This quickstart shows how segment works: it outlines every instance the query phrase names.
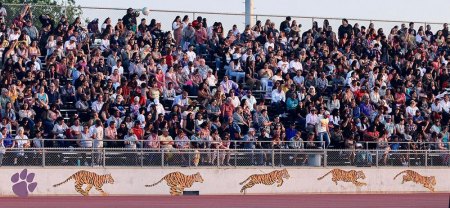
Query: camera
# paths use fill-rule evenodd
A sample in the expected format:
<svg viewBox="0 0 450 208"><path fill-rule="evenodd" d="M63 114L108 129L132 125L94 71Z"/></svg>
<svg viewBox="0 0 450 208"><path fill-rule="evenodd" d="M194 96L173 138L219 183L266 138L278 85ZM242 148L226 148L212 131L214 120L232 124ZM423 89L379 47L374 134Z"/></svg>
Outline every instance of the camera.
<svg viewBox="0 0 450 208"><path fill-rule="evenodd" d="M139 17L140 13L139 11L135 10L134 11L133 9L132 14L134 17Z"/></svg>

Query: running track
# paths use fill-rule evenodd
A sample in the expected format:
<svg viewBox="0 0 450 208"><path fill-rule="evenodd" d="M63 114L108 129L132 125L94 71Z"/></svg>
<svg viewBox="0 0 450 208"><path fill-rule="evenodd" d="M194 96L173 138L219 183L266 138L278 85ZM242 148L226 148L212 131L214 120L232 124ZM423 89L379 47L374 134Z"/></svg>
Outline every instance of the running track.
<svg viewBox="0 0 450 208"><path fill-rule="evenodd" d="M291 208L304 207L319 208L340 207L344 208L357 207L370 208L380 207L387 208L391 207L402 208L445 208L449 207L449 194L434 194L423 193L419 194L315 194L293 195L250 195L244 196L240 195L222 196L182 196L178 197L162 196L117 196L103 197L97 196L87 197L75 196L53 197L30 197L26 198L6 197L0 198L0 207L6 207L11 208L18 207L49 208L54 207L67 208L90 207L101 208L124 207L128 208L137 207L168 207L173 208L177 207L190 208L223 208L227 207L236 208L246 207L265 208Z"/></svg>

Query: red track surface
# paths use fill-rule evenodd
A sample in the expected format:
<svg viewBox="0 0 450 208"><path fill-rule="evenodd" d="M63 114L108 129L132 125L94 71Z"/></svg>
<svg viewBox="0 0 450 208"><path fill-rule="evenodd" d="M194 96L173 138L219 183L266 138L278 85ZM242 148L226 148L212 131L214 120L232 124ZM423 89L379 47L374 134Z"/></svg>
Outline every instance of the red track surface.
<svg viewBox="0 0 450 208"><path fill-rule="evenodd" d="M162 196L132 196L88 197L72 196L56 197L0 198L0 207L6 207L10 208L19 207L27 207L34 208L43 207L47 208L54 207L66 208L77 207L92 207L99 208L124 207L128 208L137 207L158 207L209 208L215 208L230 207L234 208L247 207L265 208L308 207L316 208L321 207L327 208L332 207L340 207L344 208L355 207L371 208L379 207L388 208L392 207L401 208L412 208L416 207L425 208L445 208L449 207L449 194L428 194L425 193L421 194L316 194L294 195L251 195L243 196L239 195L231 196L182 196L178 197Z"/></svg>

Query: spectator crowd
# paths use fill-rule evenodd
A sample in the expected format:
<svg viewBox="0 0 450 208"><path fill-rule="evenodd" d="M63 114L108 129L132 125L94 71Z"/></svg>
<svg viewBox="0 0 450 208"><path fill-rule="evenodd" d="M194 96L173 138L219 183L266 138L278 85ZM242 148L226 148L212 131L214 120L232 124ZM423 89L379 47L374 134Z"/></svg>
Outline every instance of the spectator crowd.
<svg viewBox="0 0 450 208"><path fill-rule="evenodd" d="M169 31L163 31L159 20L142 18L138 23L136 12L131 9L114 26L110 18L103 20L96 19L86 24L77 16L72 22L64 15L57 19L45 14L35 18L29 5L24 5L19 14L10 14L0 5L0 31L2 58L0 107L1 111L0 136L2 148L55 147L107 147L183 149L192 148L208 148L227 149L236 145L247 149L268 148L282 149L317 148L356 148L358 143L365 141L374 142L368 146L389 152L401 149L448 149L450 109L449 82L450 37L447 23L438 29L411 23L393 27L389 32L372 24L364 26L343 19L339 28L332 28L327 20L316 22L308 29L289 17L279 24L268 19L246 27L242 32L234 25L231 29L201 17L192 20L187 16L176 16ZM39 21L39 28L34 20Z"/></svg>

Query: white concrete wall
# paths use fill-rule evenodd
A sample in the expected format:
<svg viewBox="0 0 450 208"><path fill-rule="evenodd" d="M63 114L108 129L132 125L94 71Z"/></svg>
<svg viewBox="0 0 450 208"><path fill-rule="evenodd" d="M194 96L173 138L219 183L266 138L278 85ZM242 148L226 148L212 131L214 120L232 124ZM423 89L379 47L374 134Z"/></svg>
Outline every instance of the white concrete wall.
<svg viewBox="0 0 450 208"><path fill-rule="evenodd" d="M163 182L153 187L143 187L147 184L152 184L158 181L167 174L175 171L179 171L187 175L199 172L204 179L204 183L195 183L192 187L184 190L191 191L199 191L201 195L224 194L240 194L241 185L238 184L253 174L269 173L274 170L269 168L241 169L222 169L206 168L190 169L186 168L172 169L150 169L142 168L126 169L110 168L106 169L98 168L86 168L86 170L101 174L111 174L115 181L115 184L105 184L102 189L110 195L127 195L131 194L148 195L169 195L169 187ZM282 194L305 193L349 193L392 192L431 192L421 185L410 182L401 185L402 175L393 181L393 177L400 172L408 168L346 168L343 170L363 170L367 178L359 181L367 183L367 186L357 187L353 184L348 182L339 182L336 186L331 179L331 174L320 180L316 179L329 172L332 168L288 169L290 176L281 187L262 185L256 185L248 190L246 194ZM28 168L28 173L35 173L34 182L38 183L36 189L29 195L80 195L74 189L74 179L57 187L53 187L54 184L62 182L76 172L83 169L67 168L62 169L50 168ZM446 168L411 169L425 176L436 176L435 192L450 192L450 169ZM21 172L22 168L3 168L1 170L0 185L0 196L13 196L11 177L14 173ZM99 195L98 191L92 188L89 195Z"/></svg>

